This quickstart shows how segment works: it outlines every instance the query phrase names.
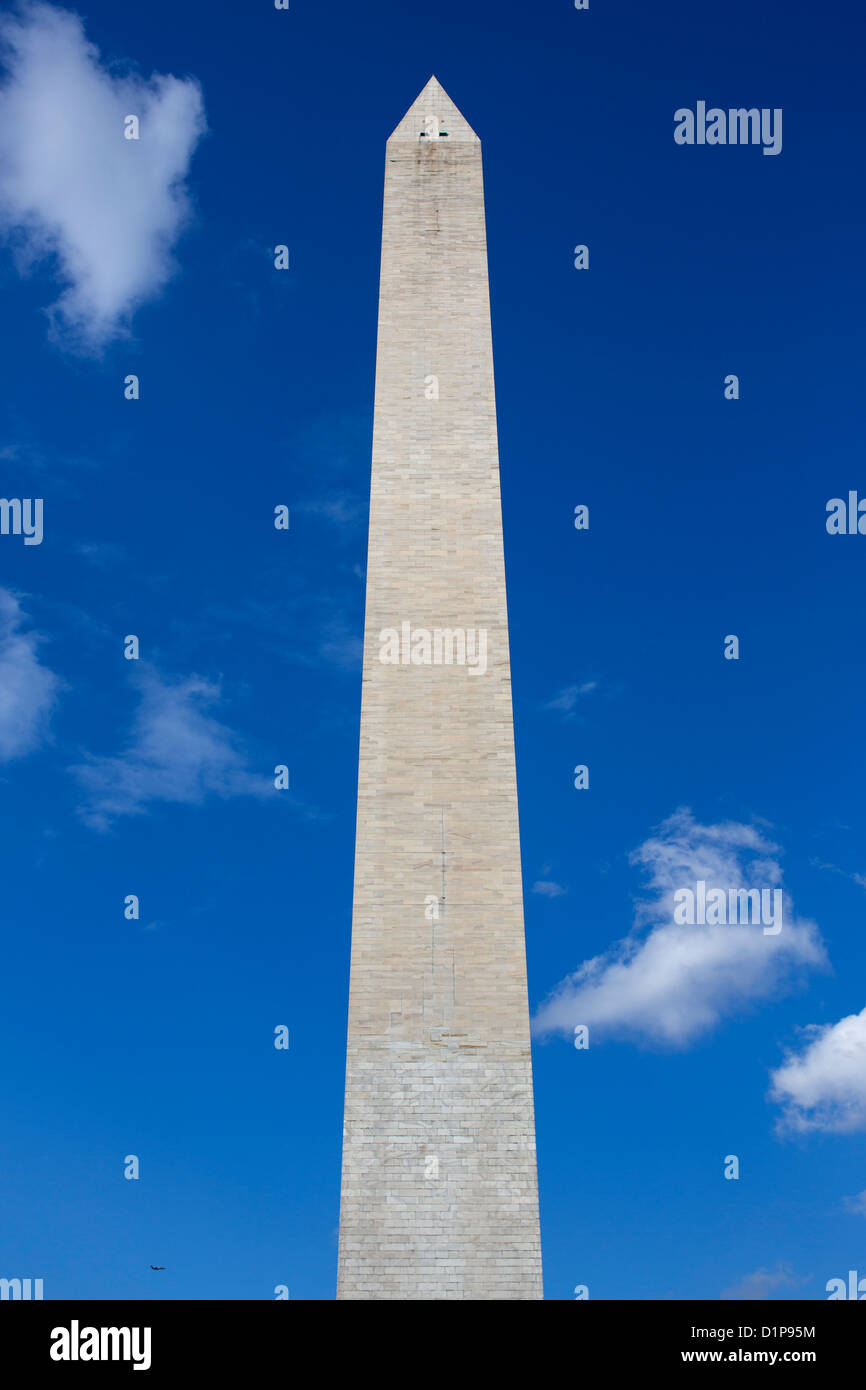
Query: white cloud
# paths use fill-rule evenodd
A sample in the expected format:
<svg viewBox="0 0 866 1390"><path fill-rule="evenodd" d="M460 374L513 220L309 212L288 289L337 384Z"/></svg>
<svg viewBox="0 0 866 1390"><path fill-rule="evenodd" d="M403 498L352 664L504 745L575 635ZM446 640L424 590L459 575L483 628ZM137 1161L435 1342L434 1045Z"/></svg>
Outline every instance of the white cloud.
<svg viewBox="0 0 866 1390"><path fill-rule="evenodd" d="M789 1264L779 1263L774 1270L761 1268L745 1276L737 1286L724 1290L720 1296L721 1300L763 1301L768 1299L774 1291L783 1286L795 1287L800 1286L810 1281L795 1277Z"/></svg>
<svg viewBox="0 0 866 1390"><path fill-rule="evenodd" d="M39 637L33 632L20 632L24 617L19 601L9 590L0 588L0 761L9 761L31 752L46 734L48 720L60 683L56 675L39 662L37 652Z"/></svg>
<svg viewBox="0 0 866 1390"><path fill-rule="evenodd" d="M353 525L364 515L364 501L357 495L343 491L324 497L299 502L294 509L298 512L305 513L323 518L339 526Z"/></svg>
<svg viewBox="0 0 866 1390"><path fill-rule="evenodd" d="M854 1196L845 1198L844 1203L847 1209L860 1215L866 1216L866 1189L864 1191Z"/></svg>
<svg viewBox="0 0 866 1390"><path fill-rule="evenodd" d="M175 268L170 250L189 213L184 181L193 151L206 127L198 82L155 74L148 80L134 74L119 75L100 63L100 53L87 41L79 16L45 3L25 3L18 14L0 17L0 37L7 77L0 91L0 226L11 235L23 267L44 256L55 256L64 291L49 313L55 326L87 350L97 350L126 328L133 310L160 291ZM124 139L124 117L139 116L140 140Z"/></svg>
<svg viewBox="0 0 866 1390"><path fill-rule="evenodd" d="M598 683L594 681L588 681L578 685L576 684L565 688L544 706L544 708L558 711L568 714L573 713L580 698L596 689Z"/></svg>
<svg viewBox="0 0 866 1390"><path fill-rule="evenodd" d="M554 881L546 880L538 880L533 885L532 892L550 898L555 898L566 894L569 890Z"/></svg>
<svg viewBox="0 0 866 1390"><path fill-rule="evenodd" d="M219 687L194 675L174 684L163 680L154 669L144 665L134 676L141 698L126 751L119 757L88 756L85 762L70 768L86 791L86 801L79 811L85 821L95 829L106 830L117 817L144 813L152 802L200 804L210 795L227 798L239 795L265 795L273 786L265 774L250 774L232 732L203 710L219 698Z"/></svg>
<svg viewBox="0 0 866 1390"><path fill-rule="evenodd" d="M760 999L777 994L806 969L825 966L825 953L815 923L795 920L786 894L782 928L778 935L765 935L760 926L681 926L673 921L673 894L678 888L694 887L698 880L727 889L779 886L781 879L776 847L753 826L727 822L713 826L697 824L688 809L680 809L630 857L649 875L649 895L637 902L632 931L603 954L589 960L560 983L535 1016L534 1032L572 1034L576 1024L590 1025L596 1035L624 1035L667 1046L682 1047L713 1028L725 1016Z"/></svg>
<svg viewBox="0 0 866 1390"><path fill-rule="evenodd" d="M861 887L866 888L866 875L846 871L833 864L815 859L813 859L809 862L814 866L820 869L833 872L851 880Z"/></svg>
<svg viewBox="0 0 866 1390"><path fill-rule="evenodd" d="M830 1133L849 1133L866 1129L866 1007L862 1012L844 1017L835 1024L811 1025L802 1031L808 1040L799 1055L790 1052L781 1066L771 1073L771 1099L783 1107L779 1128L796 1132L820 1131Z"/></svg>

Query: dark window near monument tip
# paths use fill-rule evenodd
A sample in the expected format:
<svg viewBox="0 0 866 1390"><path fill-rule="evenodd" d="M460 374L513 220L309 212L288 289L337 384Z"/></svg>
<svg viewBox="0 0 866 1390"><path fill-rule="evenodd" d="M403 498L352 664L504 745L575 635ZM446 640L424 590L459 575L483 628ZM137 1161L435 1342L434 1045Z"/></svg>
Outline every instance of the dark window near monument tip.
<svg viewBox="0 0 866 1390"><path fill-rule="evenodd" d="M449 133L447 132L440 132L440 138L448 138Z"/></svg>

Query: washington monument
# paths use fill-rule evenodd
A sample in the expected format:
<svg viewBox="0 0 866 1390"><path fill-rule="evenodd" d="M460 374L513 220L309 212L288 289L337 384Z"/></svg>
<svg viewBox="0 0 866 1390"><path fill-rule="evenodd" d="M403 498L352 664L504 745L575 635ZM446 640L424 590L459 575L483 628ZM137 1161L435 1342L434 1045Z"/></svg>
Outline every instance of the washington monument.
<svg viewBox="0 0 866 1390"><path fill-rule="evenodd" d="M538 1196L509 653L480 141L434 77L387 141L368 556L337 1299L351 1300L534 1300L542 1297Z"/></svg>

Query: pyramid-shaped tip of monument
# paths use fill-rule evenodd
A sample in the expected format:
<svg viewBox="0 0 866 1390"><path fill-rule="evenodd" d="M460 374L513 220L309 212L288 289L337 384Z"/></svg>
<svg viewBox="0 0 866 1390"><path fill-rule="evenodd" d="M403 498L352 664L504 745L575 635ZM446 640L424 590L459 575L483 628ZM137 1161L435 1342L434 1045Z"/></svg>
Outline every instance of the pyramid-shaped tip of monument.
<svg viewBox="0 0 866 1390"><path fill-rule="evenodd" d="M435 76L430 78L390 137L389 142L397 140L404 142L449 141L478 142L478 137Z"/></svg>

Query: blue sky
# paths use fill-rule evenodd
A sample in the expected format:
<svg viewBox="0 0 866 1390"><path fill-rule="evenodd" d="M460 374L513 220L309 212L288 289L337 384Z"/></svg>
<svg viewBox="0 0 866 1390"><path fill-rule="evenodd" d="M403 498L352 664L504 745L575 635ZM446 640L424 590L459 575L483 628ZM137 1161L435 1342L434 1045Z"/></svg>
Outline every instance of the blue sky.
<svg viewBox="0 0 866 1390"><path fill-rule="evenodd" d="M827 535L826 502L866 486L863 462L863 15L852 3L703 6L544 3L322 4L91 3L79 9L92 50L59 10L26 9L24 38L4 6L5 64L0 101L0 288L3 299L0 495L44 499L43 543L0 535L0 869L3 881L0 1100L0 1275L44 1278L46 1298L270 1298L281 1283L298 1299L334 1297L366 538L384 141L433 72L483 139L525 890L546 1297L612 1298L824 1297L827 1279L866 1269L866 820L863 803L863 537ZM710 873L731 886L783 886L786 917L780 936L695 927L691 957L670 932L669 889ZM677 146L673 112L698 104L783 109L784 149ZM137 103L153 136L134 145L106 134ZM591 1047L576 1051L568 1034L588 1021ZM289 532L273 529L275 505L291 507ZM124 661L123 637L135 633L142 660ZM274 270L275 245L290 246L291 269ZM141 1179L124 1180L125 1155L140 1156ZM292 788L274 791L273 767L285 763ZM574 790L574 765L589 765L590 789ZM124 919L125 895L140 896L140 920ZM589 271L572 266L577 243L590 246ZM739 635L740 660L723 659L726 635ZM277 1025L291 1029L288 1052L272 1047ZM140 400L123 399L128 374L140 377ZM588 532L572 524L579 503L591 508ZM723 398L727 374L739 376L740 399Z"/></svg>

